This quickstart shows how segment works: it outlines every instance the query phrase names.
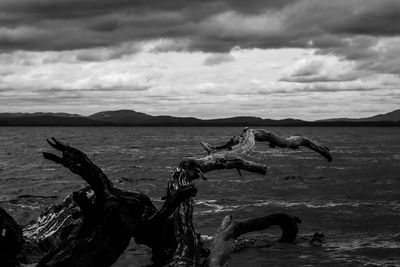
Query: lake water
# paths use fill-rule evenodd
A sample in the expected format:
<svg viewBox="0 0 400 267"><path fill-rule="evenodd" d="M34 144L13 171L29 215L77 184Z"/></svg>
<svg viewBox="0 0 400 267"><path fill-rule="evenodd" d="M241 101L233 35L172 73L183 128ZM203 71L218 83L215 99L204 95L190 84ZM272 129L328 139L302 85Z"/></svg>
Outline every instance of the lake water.
<svg viewBox="0 0 400 267"><path fill-rule="evenodd" d="M196 181L196 186L199 190L195 200L194 219L196 230L206 238L213 235L224 216L231 214L237 219L256 217L278 212L284 212L298 217L302 220L297 245L278 244L268 247L247 249L231 257L230 266L400 266L400 128L314 128L310 127L284 128L269 127L268 129L286 136L297 134L307 135L327 145L332 150L333 162L329 163L318 154L305 148L297 150L270 148L265 143L258 143L255 151L251 156L253 161L265 163L270 167L266 176L242 172L241 178L235 170L216 171L207 174L208 181ZM83 181L68 170L41 157L41 151L51 151L45 139L53 136L82 150L104 171L117 187L125 189L138 189L149 195L159 206L162 202L158 199L164 195L171 171L183 157L205 155L198 142L205 141L214 144L222 144L234 135L240 134L242 129L237 127L212 128L208 127L57 127L0 127L0 204L22 225L37 217L45 207L61 201L68 194L84 185ZM133 243L114 266L129 266L144 265L149 262L149 250ZM248 235L259 240L276 239L279 235L277 228ZM322 246L312 246L307 242L315 232L322 232L325 236ZM17 198L27 194L35 196L45 196L50 198L25 197ZM303 179L287 179L288 176L299 176Z"/></svg>

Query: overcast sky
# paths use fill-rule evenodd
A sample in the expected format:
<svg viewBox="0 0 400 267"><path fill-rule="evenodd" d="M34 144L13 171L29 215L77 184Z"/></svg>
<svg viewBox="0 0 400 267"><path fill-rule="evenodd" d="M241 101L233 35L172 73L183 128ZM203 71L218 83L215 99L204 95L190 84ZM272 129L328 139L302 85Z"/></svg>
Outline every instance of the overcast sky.
<svg viewBox="0 0 400 267"><path fill-rule="evenodd" d="M154 115L158 114L207 118L249 115L275 119L291 117L309 120L332 117L362 117L390 111L400 107L400 0L394 0L201 0L0 0L0 112L24 112L45 111L77 113L86 115L103 110L132 109Z"/></svg>

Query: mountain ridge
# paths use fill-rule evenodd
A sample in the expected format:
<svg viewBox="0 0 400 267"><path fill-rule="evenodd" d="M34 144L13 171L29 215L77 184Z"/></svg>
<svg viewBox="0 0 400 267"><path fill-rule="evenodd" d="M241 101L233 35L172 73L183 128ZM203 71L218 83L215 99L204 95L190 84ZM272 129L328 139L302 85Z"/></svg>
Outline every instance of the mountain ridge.
<svg viewBox="0 0 400 267"><path fill-rule="evenodd" d="M84 115L57 112L12 113L0 113L0 126L400 126L400 109L386 113L364 118L337 118L313 121L308 121L290 118L275 120L273 119L250 116L240 116L212 119L201 119L193 117L177 117L165 115L151 115L133 110L123 109L121 110L101 111L88 116L82 116Z"/></svg>
<svg viewBox="0 0 400 267"><path fill-rule="evenodd" d="M398 109L387 113L379 114L372 116L364 118L332 118L330 119L316 120L320 122L325 121L364 121L362 122L369 121L400 121L400 109Z"/></svg>

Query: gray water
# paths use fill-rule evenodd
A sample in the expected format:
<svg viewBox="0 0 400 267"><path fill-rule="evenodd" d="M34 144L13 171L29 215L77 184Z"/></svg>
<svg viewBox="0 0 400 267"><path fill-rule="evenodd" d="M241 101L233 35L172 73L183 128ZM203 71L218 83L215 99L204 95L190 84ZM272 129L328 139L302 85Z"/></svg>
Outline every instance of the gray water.
<svg viewBox="0 0 400 267"><path fill-rule="evenodd" d="M208 181L196 181L197 193L194 219L196 230L206 239L212 236L224 216L231 214L238 220L279 212L289 213L302 219L297 244L277 244L265 247L247 249L232 256L229 266L387 266L400 265L400 128L318 128L314 127L282 128L268 127L269 130L288 136L299 133L314 138L331 148L334 160L330 164L318 154L305 148L297 150L271 148L260 142L251 156L252 161L266 163L269 167L267 175L263 176L244 172L241 178L235 170L217 171L207 174ZM51 151L45 139L53 136L82 150L106 173L116 186L125 189L137 189L146 193L160 206L171 170L186 156L205 155L198 143L204 140L213 144L223 143L233 136L241 133L241 128L183 127L3 127L0 130L0 204L22 225L37 217L45 207L61 201L68 194L84 185L81 179L64 168L42 158L41 151ZM139 266L149 263L149 250L133 243L114 266ZM254 233L248 235L262 242L278 238L279 230L272 229ZM314 232L322 232L325 236L322 246L312 246L307 242ZM43 197L17 198L26 194ZM297 179L287 179L288 176L301 176Z"/></svg>

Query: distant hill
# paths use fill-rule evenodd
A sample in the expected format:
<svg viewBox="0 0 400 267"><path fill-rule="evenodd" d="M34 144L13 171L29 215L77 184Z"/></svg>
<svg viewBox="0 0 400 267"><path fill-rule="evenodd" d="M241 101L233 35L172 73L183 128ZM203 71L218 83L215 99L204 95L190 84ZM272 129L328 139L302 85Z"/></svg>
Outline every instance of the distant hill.
<svg viewBox="0 0 400 267"><path fill-rule="evenodd" d="M330 119L318 120L318 122L335 122L339 121L344 122L344 121L349 122L382 122L387 121L385 122L396 121L396 122L400 121L400 109L399 109L388 113L376 115L371 117L361 118L336 118Z"/></svg>
<svg viewBox="0 0 400 267"><path fill-rule="evenodd" d="M228 118L212 119L205 120L192 117L154 116L132 110L118 110L116 111L102 111L89 116L83 116L78 114L60 113L45 113L41 112L33 113L0 113L0 126L241 126L320 126L400 126L400 110L365 118L354 119L350 118L329 119L316 121L307 121L289 118L280 120L264 119L259 117L245 116L241 116Z"/></svg>
<svg viewBox="0 0 400 267"><path fill-rule="evenodd" d="M290 119L277 120L269 119L263 119L259 117L241 116L239 117L226 118L218 119L204 120L203 123L210 126L233 126L231 125L238 126L261 126L265 125L272 126L282 126L280 125L289 126L294 126L300 124L307 123L306 121Z"/></svg>
<svg viewBox="0 0 400 267"><path fill-rule="evenodd" d="M384 114L381 114L366 118L360 120L367 121L400 121L400 109Z"/></svg>
<svg viewBox="0 0 400 267"><path fill-rule="evenodd" d="M2 118L0 114L0 125L5 126L97 126L106 125L106 123L100 121L96 121L82 116L78 117L74 116L63 116L41 115L36 115L32 116L28 115L3 117Z"/></svg>
<svg viewBox="0 0 400 267"><path fill-rule="evenodd" d="M0 121L0 126L9 126L9 123L8 123L4 121Z"/></svg>
<svg viewBox="0 0 400 267"><path fill-rule="evenodd" d="M62 117L84 117L84 116L77 114L63 113L59 113L47 112L49 113L41 112L37 112L33 113L0 113L0 118L6 118L25 117L30 117L43 116Z"/></svg>
<svg viewBox="0 0 400 267"><path fill-rule="evenodd" d="M203 121L203 120L197 118L191 117L183 117L163 116L155 116L150 120L146 122L150 125L167 126L197 126L202 125Z"/></svg>
<svg viewBox="0 0 400 267"><path fill-rule="evenodd" d="M89 118L96 120L107 122L119 123L124 124L139 123L147 120L153 117L153 116L144 113L133 111L135 110L119 110L115 111L107 111L99 112L89 116Z"/></svg>
<svg viewBox="0 0 400 267"><path fill-rule="evenodd" d="M145 125L143 126L152 125L182 125L194 125L197 123L201 123L202 120L196 118L190 117L183 117L161 116L154 116L132 110L119 110L115 111L105 111L93 114L88 117L95 120L106 122L109 122L115 125Z"/></svg>
<svg viewBox="0 0 400 267"><path fill-rule="evenodd" d="M214 126L215 125L225 126L245 124L252 125L261 125L265 124L264 119L263 119L259 117L241 116L237 116L239 117L226 118L216 119L205 120L204 123L207 124Z"/></svg>
<svg viewBox="0 0 400 267"><path fill-rule="evenodd" d="M160 126L244 126L249 125L253 126L258 125L274 125L289 124L302 123L306 121L290 119L280 120L263 119L259 117L243 116L229 118L213 119L204 120L192 117L155 116L130 110L119 110L117 111L103 111L89 116L89 118L101 121L113 123L115 125L138 125L147 126L151 125Z"/></svg>

